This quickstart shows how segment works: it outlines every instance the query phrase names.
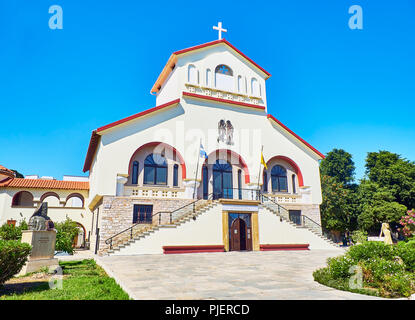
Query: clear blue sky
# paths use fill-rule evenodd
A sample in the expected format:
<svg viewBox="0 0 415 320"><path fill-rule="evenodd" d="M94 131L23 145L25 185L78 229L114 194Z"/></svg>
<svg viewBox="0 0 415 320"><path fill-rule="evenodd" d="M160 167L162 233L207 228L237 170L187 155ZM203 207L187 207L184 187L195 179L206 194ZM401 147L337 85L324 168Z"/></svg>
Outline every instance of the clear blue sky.
<svg viewBox="0 0 415 320"><path fill-rule="evenodd" d="M60 179L63 174L83 175L82 169L92 129L155 106L155 98L148 93L172 51L218 39L217 34L211 27L221 20L228 32L224 37L273 75L267 82L268 111L324 154L334 148L342 148L351 153L357 166L357 178L363 177L366 152L384 149L398 153L411 160L415 159L415 1L354 0L228 1L191 2L177 1L120 1L42 0L12 1L0 0L0 106L2 123L0 127L0 164L27 174L50 175ZM63 30L51 30L48 26L50 15L47 10L53 3L63 7ZM348 8L355 3L363 7L363 30L350 30Z"/></svg>

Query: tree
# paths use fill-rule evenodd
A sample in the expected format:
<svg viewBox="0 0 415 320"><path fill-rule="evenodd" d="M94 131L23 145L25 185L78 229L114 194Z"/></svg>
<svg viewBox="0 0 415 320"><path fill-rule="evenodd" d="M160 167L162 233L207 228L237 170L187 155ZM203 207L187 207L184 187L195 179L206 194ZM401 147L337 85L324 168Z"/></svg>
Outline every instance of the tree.
<svg viewBox="0 0 415 320"><path fill-rule="evenodd" d="M387 188L393 197L395 201L405 206L409 209L415 208L415 163L402 158L400 155L386 151L380 151L378 152L369 152L366 161L366 174L369 180L378 184L378 187Z"/></svg>
<svg viewBox="0 0 415 320"><path fill-rule="evenodd" d="M13 171L15 174L16 178L24 178L24 175L19 172L16 170L10 170Z"/></svg>
<svg viewBox="0 0 415 320"><path fill-rule="evenodd" d="M360 229L368 231L376 232L380 231L381 223L385 222L390 223L397 224L403 215L405 215L407 208L403 205L395 201L395 198L390 189L386 187L381 187L378 183L365 179L363 179L360 184L358 193L359 209L358 224Z"/></svg>
<svg viewBox="0 0 415 320"><path fill-rule="evenodd" d="M349 231L354 230L357 226L357 215L356 210L357 206L355 194L357 189L357 185L353 184L355 167L351 154L342 149L334 149L327 154L326 158L321 161L320 166L321 179L323 200L320 209L321 209L322 225L325 230Z"/></svg>
<svg viewBox="0 0 415 320"><path fill-rule="evenodd" d="M73 255L73 247L72 245L75 238L78 234L79 230L76 222L68 218L63 222L55 223L55 228L57 232L56 237L56 244L55 249L58 251L63 251Z"/></svg>
<svg viewBox="0 0 415 320"><path fill-rule="evenodd" d="M335 178L329 176L323 175L321 179L323 197L323 201L320 207L321 211L322 225L325 230L336 230L341 232L354 230L357 225L357 221L355 197L355 193L353 188L347 188Z"/></svg>
<svg viewBox="0 0 415 320"><path fill-rule="evenodd" d="M335 179L342 184L347 185L353 182L354 178L355 170L355 166L351 154L342 149L334 149L328 153L325 159L322 160L320 164L320 171L321 175L329 176Z"/></svg>

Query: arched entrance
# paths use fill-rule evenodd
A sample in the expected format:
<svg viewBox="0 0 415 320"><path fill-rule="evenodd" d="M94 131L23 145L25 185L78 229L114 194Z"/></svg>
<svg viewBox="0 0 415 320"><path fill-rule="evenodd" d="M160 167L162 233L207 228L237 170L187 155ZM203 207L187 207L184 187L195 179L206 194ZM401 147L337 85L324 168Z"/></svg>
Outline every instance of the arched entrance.
<svg viewBox="0 0 415 320"><path fill-rule="evenodd" d="M212 167L213 171L213 199L225 198L232 199L233 197L232 169L232 165L225 160L218 159Z"/></svg>
<svg viewBox="0 0 415 320"><path fill-rule="evenodd" d="M81 224L77 222L78 230L78 234L74 239L74 241L73 246L76 248L85 248L85 235L86 237L85 229L82 224Z"/></svg>

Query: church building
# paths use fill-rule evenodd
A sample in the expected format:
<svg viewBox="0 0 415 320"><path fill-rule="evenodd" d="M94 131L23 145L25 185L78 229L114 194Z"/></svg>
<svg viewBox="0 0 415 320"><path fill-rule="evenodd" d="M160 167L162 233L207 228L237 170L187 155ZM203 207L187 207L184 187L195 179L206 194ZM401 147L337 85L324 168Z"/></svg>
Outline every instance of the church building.
<svg viewBox="0 0 415 320"><path fill-rule="evenodd" d="M319 161L325 156L292 131L267 111L266 82L272 75L252 60L222 37L218 40L173 52L150 91L155 97L155 106L144 111L93 130L82 171L90 173L87 179L68 177L62 181L43 179L17 178L2 166L0 173L0 223L25 217L26 221L41 202L48 201L51 218L61 222L67 217L79 223L83 236L78 241L99 255L167 254L193 252L330 249L335 245L322 235L319 205L322 201L319 168Z"/></svg>

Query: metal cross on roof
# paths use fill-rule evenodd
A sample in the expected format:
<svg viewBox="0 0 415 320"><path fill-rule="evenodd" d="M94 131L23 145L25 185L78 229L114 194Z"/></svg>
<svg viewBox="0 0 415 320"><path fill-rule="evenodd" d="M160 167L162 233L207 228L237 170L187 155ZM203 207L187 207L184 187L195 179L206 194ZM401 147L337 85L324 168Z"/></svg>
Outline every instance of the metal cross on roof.
<svg viewBox="0 0 415 320"><path fill-rule="evenodd" d="M215 30L218 30L218 38L219 40L222 39L222 32L227 32L227 29L223 29L222 26L222 22L218 22L218 26L213 26L214 31Z"/></svg>

